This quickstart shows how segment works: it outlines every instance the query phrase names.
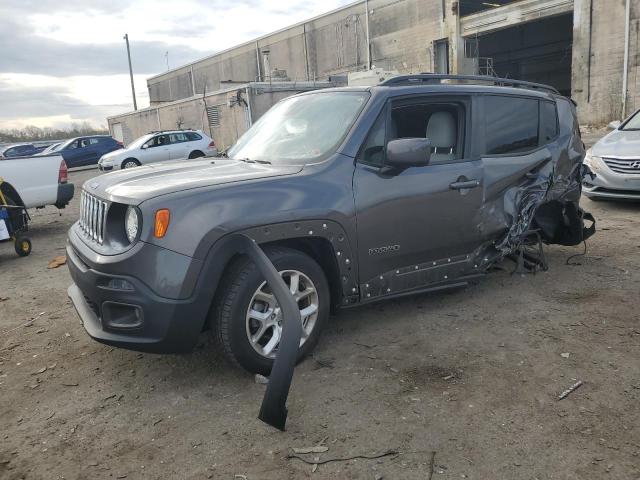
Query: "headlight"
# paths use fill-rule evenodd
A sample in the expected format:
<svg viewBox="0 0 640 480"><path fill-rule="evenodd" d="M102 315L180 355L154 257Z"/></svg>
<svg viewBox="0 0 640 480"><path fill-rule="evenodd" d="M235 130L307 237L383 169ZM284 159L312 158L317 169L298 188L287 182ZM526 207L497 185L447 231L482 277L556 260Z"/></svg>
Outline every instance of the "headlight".
<svg viewBox="0 0 640 480"><path fill-rule="evenodd" d="M601 158L601 157L593 155L591 149L588 149L585 156L584 162L593 172L597 171L601 169L603 164Z"/></svg>
<svg viewBox="0 0 640 480"><path fill-rule="evenodd" d="M131 244L137 239L140 225L140 220L138 211L135 207L129 206L127 209L125 219L125 231L128 239Z"/></svg>

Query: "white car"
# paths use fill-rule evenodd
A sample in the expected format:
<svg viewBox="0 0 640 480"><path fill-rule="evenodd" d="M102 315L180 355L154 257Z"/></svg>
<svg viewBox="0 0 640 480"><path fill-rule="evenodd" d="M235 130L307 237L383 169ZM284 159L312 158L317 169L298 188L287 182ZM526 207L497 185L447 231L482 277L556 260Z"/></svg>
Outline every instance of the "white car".
<svg viewBox="0 0 640 480"><path fill-rule="evenodd" d="M98 162L98 166L101 171L107 171L118 169L131 168L145 164L182 159L191 159L208 156L215 156L217 152L214 141L200 130L178 130L170 131L152 132L137 139L126 148L117 150L103 155Z"/></svg>

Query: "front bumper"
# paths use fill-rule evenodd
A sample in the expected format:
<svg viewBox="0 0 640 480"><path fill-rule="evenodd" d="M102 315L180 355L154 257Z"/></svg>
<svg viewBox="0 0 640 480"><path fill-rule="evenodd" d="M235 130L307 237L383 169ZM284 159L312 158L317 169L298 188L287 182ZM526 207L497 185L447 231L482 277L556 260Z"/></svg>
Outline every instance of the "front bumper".
<svg viewBox="0 0 640 480"><path fill-rule="evenodd" d="M112 165L108 165L98 164L98 167L100 171L110 171L114 169L114 166Z"/></svg>
<svg viewBox="0 0 640 480"><path fill-rule="evenodd" d="M132 275L122 275L103 272L91 267L84 261L70 242L67 246L67 262L73 283L68 289L68 293L86 331L93 339L106 344L140 351L160 353L177 353L189 351L193 349L203 328L211 299L196 295L186 299L173 299L160 296L150 289L144 282ZM133 288L119 289L110 284L111 279L121 284L124 280Z"/></svg>
<svg viewBox="0 0 640 480"><path fill-rule="evenodd" d="M640 200L640 174L618 174L603 166L593 172L593 178L587 174L583 182L583 194L588 197L631 200Z"/></svg>

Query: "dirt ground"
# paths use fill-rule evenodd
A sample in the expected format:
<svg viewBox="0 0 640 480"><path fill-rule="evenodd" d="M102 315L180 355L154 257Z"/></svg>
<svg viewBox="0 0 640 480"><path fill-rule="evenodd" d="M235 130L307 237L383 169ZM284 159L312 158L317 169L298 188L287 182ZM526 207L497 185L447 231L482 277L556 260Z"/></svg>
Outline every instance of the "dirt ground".
<svg viewBox="0 0 640 480"><path fill-rule="evenodd" d="M252 376L229 365L205 335L195 353L179 356L162 356L115 349L93 342L85 333L65 293L71 279L65 266L47 270L49 260L64 253L66 231L78 215L78 196L60 216L53 207L33 212L32 237L35 250L29 258L17 258L9 244L0 244L0 479L220 478L225 479L341 478L350 479L640 479L640 204L584 201L582 205L598 219L598 232L588 243L588 253L566 265L567 258L583 248L547 247L550 271L526 276L495 272L474 286L451 292L416 296L343 312L332 318L315 354L297 367L288 405L287 432L276 431L256 419L264 389ZM309 461L398 452L378 459L357 459L320 464L314 473L312 465L289 457L292 447L328 446L327 452L304 455ZM562 401L556 397L579 379L585 383ZM71 173L77 188L96 171Z"/></svg>

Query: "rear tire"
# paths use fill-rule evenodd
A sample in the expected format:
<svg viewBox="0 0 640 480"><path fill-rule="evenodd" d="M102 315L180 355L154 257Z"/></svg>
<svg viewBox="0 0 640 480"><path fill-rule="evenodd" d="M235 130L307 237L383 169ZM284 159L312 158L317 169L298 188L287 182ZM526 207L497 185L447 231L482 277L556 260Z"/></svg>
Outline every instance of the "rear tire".
<svg viewBox="0 0 640 480"><path fill-rule="evenodd" d="M191 152L188 157L188 159L194 159L203 157L206 155L201 151L198 150Z"/></svg>
<svg viewBox="0 0 640 480"><path fill-rule="evenodd" d="M279 309L277 301L270 307L265 304L262 308L258 307L266 291L268 296L269 289L253 261L244 256L233 262L220 282L221 292L217 295L213 312L215 316L213 322L215 339L219 343L228 359L235 364L253 373L269 375L273 364L273 358L277 350L273 350L270 356L264 354L274 336L279 339L278 327ZM316 314L304 315L303 326L307 334L298 352L298 362L312 351L318 342L322 330L328 318L330 309L330 295L327 280L322 269L311 257L297 250L281 247L272 247L265 251L276 268L291 285L293 276L298 275L300 304L301 311L313 311L314 301L317 307ZM264 323L256 321L254 314L274 311ZM265 332L255 342L250 337L257 338L260 331ZM314 289L315 294L302 295ZM271 326L261 331L268 322Z"/></svg>
<svg viewBox="0 0 640 480"><path fill-rule="evenodd" d="M122 162L121 167L123 169L133 168L141 165L141 164L137 159L131 158L127 158L129 159L126 159Z"/></svg>

